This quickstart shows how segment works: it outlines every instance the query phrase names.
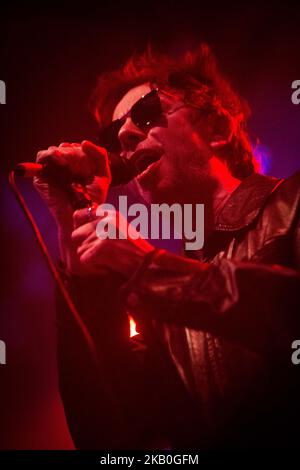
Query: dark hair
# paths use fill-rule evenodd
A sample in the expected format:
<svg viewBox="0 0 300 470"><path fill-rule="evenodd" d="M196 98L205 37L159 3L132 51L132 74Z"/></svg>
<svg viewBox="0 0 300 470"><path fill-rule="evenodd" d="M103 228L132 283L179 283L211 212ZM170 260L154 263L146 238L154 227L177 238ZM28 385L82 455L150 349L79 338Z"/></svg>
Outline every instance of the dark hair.
<svg viewBox="0 0 300 470"><path fill-rule="evenodd" d="M215 151L216 155L225 162L234 177L242 179L255 172L256 163L252 150L248 133L245 128L246 122L250 114L249 106L231 87L227 79L221 74L214 57L208 45L202 43L196 50L184 53L179 59L157 52L149 45L144 53L132 55L121 69L102 74L99 78L95 89L91 97L90 106L97 118L100 125L106 125L111 121L113 110L120 100L129 89L146 82L154 82L162 89L180 94L186 101L202 108L211 117L225 121L229 130L230 137L227 144Z"/></svg>

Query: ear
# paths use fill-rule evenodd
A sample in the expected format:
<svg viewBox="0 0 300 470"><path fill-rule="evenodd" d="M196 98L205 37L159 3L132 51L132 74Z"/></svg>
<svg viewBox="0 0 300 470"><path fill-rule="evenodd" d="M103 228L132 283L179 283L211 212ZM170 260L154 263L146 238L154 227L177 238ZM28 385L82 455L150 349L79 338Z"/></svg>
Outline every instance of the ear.
<svg viewBox="0 0 300 470"><path fill-rule="evenodd" d="M230 119L224 115L218 115L214 117L211 135L210 138L210 147L214 149L222 148L230 142L232 135L232 128Z"/></svg>

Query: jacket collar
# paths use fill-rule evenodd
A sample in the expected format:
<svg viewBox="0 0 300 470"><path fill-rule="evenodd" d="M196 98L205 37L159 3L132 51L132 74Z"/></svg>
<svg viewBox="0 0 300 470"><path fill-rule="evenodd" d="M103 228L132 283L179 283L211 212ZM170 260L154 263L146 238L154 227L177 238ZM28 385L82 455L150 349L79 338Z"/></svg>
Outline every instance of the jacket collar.
<svg viewBox="0 0 300 470"><path fill-rule="evenodd" d="M255 172L254 174L244 179L231 195L219 214L217 216L215 229L219 231L235 231L247 226L256 218L263 207L268 197L277 187L283 180L276 178L263 175Z"/></svg>

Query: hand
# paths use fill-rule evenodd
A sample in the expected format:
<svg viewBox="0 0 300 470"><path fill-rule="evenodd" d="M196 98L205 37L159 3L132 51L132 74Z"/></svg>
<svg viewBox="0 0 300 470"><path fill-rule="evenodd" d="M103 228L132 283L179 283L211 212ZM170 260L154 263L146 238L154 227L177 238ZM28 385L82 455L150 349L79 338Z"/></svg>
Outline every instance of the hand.
<svg viewBox="0 0 300 470"><path fill-rule="evenodd" d="M77 247L77 252L83 274L102 274L110 270L121 274L127 279L131 276L141 263L145 254L155 249L154 247L144 239L138 233L119 212L111 211L106 211L106 215L103 217L96 216L95 212L90 212L86 209L82 209L74 212L74 227L76 227L72 234L72 239ZM110 227L110 233L116 233L116 239L107 238L107 227Z"/></svg>
<svg viewBox="0 0 300 470"><path fill-rule="evenodd" d="M100 204L105 201L111 180L111 176L110 171L107 154L105 149L97 146L88 141L83 141L82 144L74 143L62 143L58 147L52 146L45 150L38 152L36 161L40 163L50 161L62 166L69 168L71 172L86 179L93 180L86 187L88 193L94 201ZM73 210L68 192L55 186L50 184L45 178L37 177L34 180L34 184L53 214L58 223L62 225L69 223L70 228L72 225L72 218Z"/></svg>

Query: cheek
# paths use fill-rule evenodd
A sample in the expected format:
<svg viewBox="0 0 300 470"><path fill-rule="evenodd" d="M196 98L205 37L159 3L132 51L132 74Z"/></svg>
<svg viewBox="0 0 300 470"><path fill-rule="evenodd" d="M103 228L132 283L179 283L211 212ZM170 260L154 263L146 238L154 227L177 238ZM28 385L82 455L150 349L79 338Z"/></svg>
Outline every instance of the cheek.
<svg viewBox="0 0 300 470"><path fill-rule="evenodd" d="M177 154L181 154L188 155L193 159L197 156L200 160L205 161L210 158L211 150L206 140L199 130L192 126L191 123L186 120L182 119L181 121L174 123L170 123L170 127L168 129L169 133L166 137L167 144L170 149Z"/></svg>
<svg viewBox="0 0 300 470"><path fill-rule="evenodd" d="M203 163L209 160L211 154L211 150L199 131L195 129L185 115L183 116L177 116L172 119L169 119L166 127L155 127L148 135L164 147L164 155L161 162L161 170L166 171L168 167L171 172L184 170L187 166L188 161L192 166L196 166L201 162Z"/></svg>
<svg viewBox="0 0 300 470"><path fill-rule="evenodd" d="M185 160L184 155L197 154L204 148L203 143L197 134L191 130L188 126L183 126L170 131L165 138L165 147L167 156L172 158L176 157L176 160Z"/></svg>

